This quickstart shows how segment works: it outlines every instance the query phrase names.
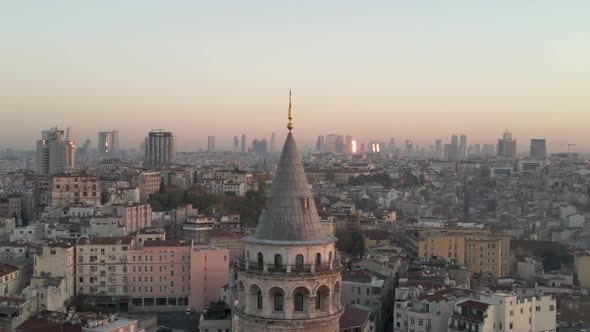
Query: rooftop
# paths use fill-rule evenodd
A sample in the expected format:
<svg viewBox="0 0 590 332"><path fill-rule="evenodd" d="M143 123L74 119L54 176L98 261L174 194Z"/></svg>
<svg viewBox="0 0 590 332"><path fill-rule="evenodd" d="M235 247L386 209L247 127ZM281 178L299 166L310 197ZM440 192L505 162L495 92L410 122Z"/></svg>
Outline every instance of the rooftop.
<svg viewBox="0 0 590 332"><path fill-rule="evenodd" d="M322 243L335 241L335 239L322 237L321 225L311 190L304 171L296 143L293 134L289 130L282 152L275 177L273 179L266 207L262 212L254 236L246 237L245 240L251 242L277 241L282 242L317 242Z"/></svg>

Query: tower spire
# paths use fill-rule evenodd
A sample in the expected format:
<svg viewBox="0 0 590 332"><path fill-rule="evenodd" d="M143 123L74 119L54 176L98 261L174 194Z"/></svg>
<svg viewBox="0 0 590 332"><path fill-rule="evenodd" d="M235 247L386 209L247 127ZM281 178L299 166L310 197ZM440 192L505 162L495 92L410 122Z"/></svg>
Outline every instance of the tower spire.
<svg viewBox="0 0 590 332"><path fill-rule="evenodd" d="M293 123L292 122L293 117L292 102L292 94L290 89L289 94L289 103L288 116L289 122L287 126L288 130L291 131L294 127Z"/></svg>

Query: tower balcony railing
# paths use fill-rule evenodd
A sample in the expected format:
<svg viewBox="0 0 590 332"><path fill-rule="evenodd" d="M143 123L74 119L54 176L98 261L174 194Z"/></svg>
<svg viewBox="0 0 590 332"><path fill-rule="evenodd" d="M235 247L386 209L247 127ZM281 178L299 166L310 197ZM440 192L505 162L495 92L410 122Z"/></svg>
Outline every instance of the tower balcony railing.
<svg viewBox="0 0 590 332"><path fill-rule="evenodd" d="M294 275L303 274L324 273L328 273L342 269L340 262L326 262L311 264L285 264L263 263L256 261L248 261L242 257L238 257L237 266L239 270L246 271L253 273L276 274L290 274Z"/></svg>

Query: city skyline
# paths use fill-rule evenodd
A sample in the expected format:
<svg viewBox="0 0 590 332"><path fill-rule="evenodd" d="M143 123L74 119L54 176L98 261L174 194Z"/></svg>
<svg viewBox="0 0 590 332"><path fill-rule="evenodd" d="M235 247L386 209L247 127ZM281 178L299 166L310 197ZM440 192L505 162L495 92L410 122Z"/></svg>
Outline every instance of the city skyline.
<svg viewBox="0 0 590 332"><path fill-rule="evenodd" d="M0 112L9 120L0 125L0 147L32 150L39 131L54 125L76 128L75 136L78 144L89 138L94 142L98 131L113 127L120 131L121 148L137 147L150 128L167 128L178 137L178 151L194 151L206 146L207 135L216 135L219 148L231 148L233 135L244 133L250 138L266 138L282 124L285 90L294 89L296 114L303 128L298 134L300 145L314 146L317 135L344 131L364 141L406 137L423 146L434 144L434 140L459 131L469 136L469 142L494 142L507 127L519 141L518 151L527 151L529 138L546 138L551 151L566 150L568 142L576 144L576 152L590 151L585 123L590 119L590 101L584 88L590 85L587 73L590 48L583 41L589 39L590 24L584 14L590 4L581 1L565 6L556 2L503 2L485 5L464 1L446 5L430 1L420 4L379 3L373 6L353 3L323 4L310 3L219 6L189 3L170 8L164 4L141 2L81 4L66 1L32 6L24 2L0 5L2 12L9 13L0 23L0 36L4 40L0 89Z"/></svg>

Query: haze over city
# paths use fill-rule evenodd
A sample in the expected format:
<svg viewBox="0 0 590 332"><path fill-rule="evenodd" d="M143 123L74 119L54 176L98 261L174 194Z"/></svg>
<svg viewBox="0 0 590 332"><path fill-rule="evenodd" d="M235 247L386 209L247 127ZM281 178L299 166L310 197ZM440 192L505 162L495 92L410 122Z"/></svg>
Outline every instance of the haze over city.
<svg viewBox="0 0 590 332"><path fill-rule="evenodd" d="M142 1L81 3L72 1L31 2L21 1L0 4L0 54L0 115L0 148L33 150L40 131L55 125L72 127L78 144L89 138L95 143L97 131L118 129L122 148L137 148L151 128L162 128L176 133L178 151L194 151L207 146L207 135L216 135L219 149L230 149L233 135L268 139L274 130L282 142L288 89L293 89L298 141L313 147L317 135L332 133L349 134L360 140L410 139L422 146L432 145L436 137L448 141L451 134L465 133L473 143L494 143L507 128L518 141L518 150L527 150L530 138L545 137L550 152L567 151L567 143L575 143L577 153L590 150L587 127L590 120L590 45L589 2L581 1L507 1L488 3L468 1L371 2L331 2L301 1L286 3L274 1L221 3L181 2L171 6L166 2Z"/></svg>

